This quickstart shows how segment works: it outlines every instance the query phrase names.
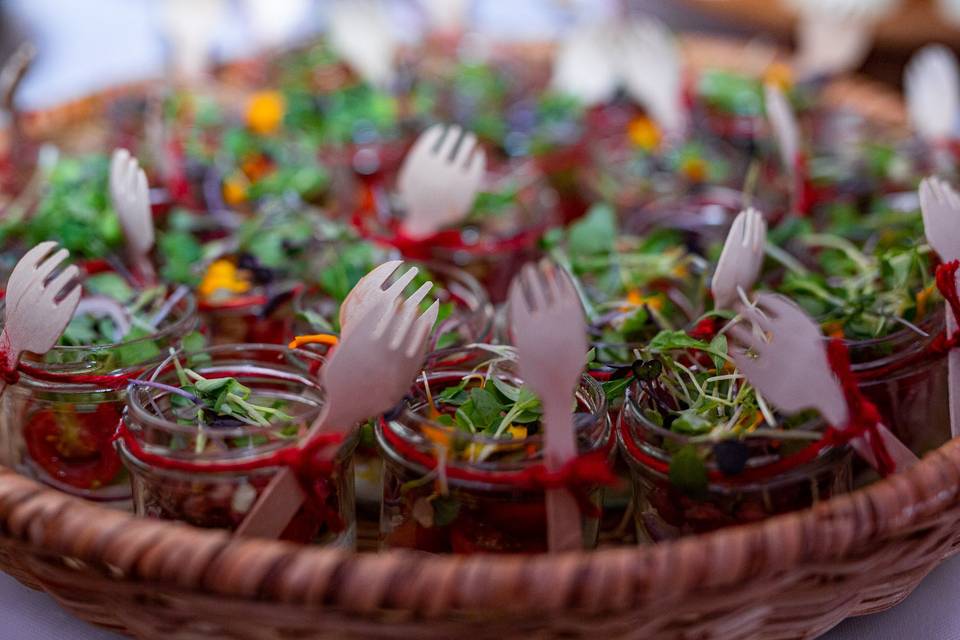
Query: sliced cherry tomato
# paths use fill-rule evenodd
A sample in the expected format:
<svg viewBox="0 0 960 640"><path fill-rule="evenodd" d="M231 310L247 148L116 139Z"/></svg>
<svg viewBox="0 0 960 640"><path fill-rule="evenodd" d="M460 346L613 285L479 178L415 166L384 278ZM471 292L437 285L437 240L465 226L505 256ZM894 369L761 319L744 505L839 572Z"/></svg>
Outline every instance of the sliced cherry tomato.
<svg viewBox="0 0 960 640"><path fill-rule="evenodd" d="M61 482L80 489L96 489L109 484L123 467L112 443L112 437L119 419L119 407L114 403L100 403L93 412L78 412L71 405L58 410L44 409L33 414L24 428L24 437L29 455L47 473Z"/></svg>

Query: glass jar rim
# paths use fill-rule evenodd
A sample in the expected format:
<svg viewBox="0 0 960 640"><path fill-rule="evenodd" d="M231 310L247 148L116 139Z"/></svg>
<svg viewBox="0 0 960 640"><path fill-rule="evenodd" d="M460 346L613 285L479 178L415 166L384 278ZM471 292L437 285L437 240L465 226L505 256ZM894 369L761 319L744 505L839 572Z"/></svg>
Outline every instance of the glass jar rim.
<svg viewBox="0 0 960 640"><path fill-rule="evenodd" d="M643 449L654 458L667 464L673 459L665 449L650 444L637 437L636 430L641 428L650 432L654 435L676 443L679 447L691 443L691 436L674 432L657 425L644 416L637 403L639 399L633 390L635 383L628 388L625 401L618 417L619 426L617 430L619 439L631 438L637 446ZM818 468L832 464L849 450L848 446L829 446L820 451L812 460L764 480L741 483L736 483L736 476L731 476L731 483L741 487L768 485L790 480L797 475L807 474L811 468ZM633 464L644 464L636 459L628 447L621 445L621 449ZM808 423L816 427L826 426L826 422L819 416ZM712 471L717 471L718 467L715 461L708 461L705 466ZM754 462L754 467L762 467L766 462ZM650 469L654 473L664 475L655 469ZM711 485L720 484L715 481L711 481Z"/></svg>
<svg viewBox="0 0 960 640"><path fill-rule="evenodd" d="M131 419L168 432L191 435L196 432L196 425L183 425L149 411L140 396L140 390L151 389L146 385L137 385L138 381L156 382L157 377L167 369L172 371L174 358L199 355L238 354L262 352L273 352L280 356L292 354L301 359L322 366L325 362L325 358L314 352L302 349L291 349L283 345L259 343L237 343L212 346L195 352L185 353L183 349L169 355L161 362L154 367L144 372L131 383L124 412L124 420ZM306 374L301 375L293 373L278 375L278 368L263 364L250 372L255 373L272 375L276 378L315 388L323 399L323 389L319 381ZM232 427L217 427L218 435L230 438L240 438L264 433L264 427L249 425ZM318 405L304 417L311 421L318 416L323 406ZM200 371L209 370L201 366Z"/></svg>
<svg viewBox="0 0 960 640"><path fill-rule="evenodd" d="M178 317L152 334L131 340L99 345L56 345L50 349L49 353L70 354L75 356L103 353L118 349L145 344L159 340L186 335L197 326L197 301L192 292L187 291L170 312L176 313L179 306L186 305ZM41 359L32 360L28 363L37 370L51 372L66 376L83 376L89 368L89 359L80 358L70 362L47 362ZM156 358L148 361L102 373L106 375L136 371L150 366L156 362ZM64 381L63 384L85 385L84 381ZM24 373L24 378L30 378L29 373ZM0 310L4 304L0 301Z"/></svg>
<svg viewBox="0 0 960 640"><path fill-rule="evenodd" d="M413 265L422 265L427 271L447 276L447 281L455 281L464 286L477 302L476 308L468 307L471 317L481 318L483 325L477 339L492 335L495 319L495 312L486 290L474 276L462 268L438 260L406 261ZM327 295L315 287L304 287L294 299L294 310L299 313L305 311L310 301Z"/></svg>
<svg viewBox="0 0 960 640"><path fill-rule="evenodd" d="M194 319L193 315L197 308L197 301L193 293L188 290L171 310L171 314L182 303L187 305L179 317L159 329L153 334L132 340L100 345L79 345L75 346L63 345L55 345L51 351L74 352L104 350L133 345L166 337L177 332Z"/></svg>
<svg viewBox="0 0 960 640"><path fill-rule="evenodd" d="M518 446L541 443L542 434L530 436L520 439L508 440L476 434L465 434L450 426L425 417L405 403L401 415L404 419L428 426L452 437L456 436L459 440L468 444L485 445L503 445L507 443ZM589 426L583 426L582 430L592 429L599 422L608 418L606 398L600 383L586 372L582 372L577 388L577 392L585 391L598 400L589 413L593 418ZM445 371L434 371L432 376L427 372L427 382L433 377L453 379L459 375L461 379L472 372L467 370L455 370ZM447 358L461 354L473 353L475 349L465 348L445 350L431 354L431 358L439 359L441 357ZM383 419L387 426L394 421ZM424 379L424 375L418 376L418 382ZM519 376L514 377L519 381Z"/></svg>

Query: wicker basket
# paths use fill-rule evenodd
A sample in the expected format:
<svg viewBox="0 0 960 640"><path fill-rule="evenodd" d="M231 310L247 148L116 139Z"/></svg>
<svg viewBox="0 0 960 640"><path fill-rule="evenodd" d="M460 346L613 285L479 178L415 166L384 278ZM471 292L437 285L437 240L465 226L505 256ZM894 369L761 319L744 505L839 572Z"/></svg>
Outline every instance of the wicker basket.
<svg viewBox="0 0 960 640"><path fill-rule="evenodd" d="M960 538L960 439L926 456L915 468L852 494L836 498L807 511L780 516L762 523L649 547L622 548L554 556L433 556L400 550L373 554L229 538L224 532L199 530L175 523L138 519L55 492L3 468L0 474L0 568L51 595L80 618L143 638L417 638L594 637L766 639L815 637L849 616L876 612L902 601L928 572L954 551Z"/></svg>
<svg viewBox="0 0 960 640"><path fill-rule="evenodd" d="M651 547L628 547L557 556L433 556L401 550L374 554L230 538L225 532L199 530L181 524L139 519L61 494L0 466L0 568L31 587L45 590L81 619L138 637L189 640L204 638L448 638L466 634L471 638L600 637L754 639L804 638L818 635L847 617L883 610L903 600L922 578L954 550L960 537L960 438L932 453L912 470L805 511L786 515L761 523ZM57 139L96 116L107 102L103 95L30 117L27 130L40 138ZM837 84L838 103L887 116L903 113L895 96L870 84ZM697 38L683 40L688 59L741 69L747 58L741 45Z"/></svg>

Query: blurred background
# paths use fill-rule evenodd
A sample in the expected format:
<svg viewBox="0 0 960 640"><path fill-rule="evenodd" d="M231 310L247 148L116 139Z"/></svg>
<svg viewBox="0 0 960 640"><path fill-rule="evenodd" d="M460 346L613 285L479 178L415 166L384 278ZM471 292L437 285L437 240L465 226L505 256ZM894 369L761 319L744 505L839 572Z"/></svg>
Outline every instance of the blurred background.
<svg viewBox="0 0 960 640"><path fill-rule="evenodd" d="M326 0L6 0L1 3L0 54L5 57L27 38L37 45L38 56L18 95L19 106L27 110L47 107L117 83L158 76L202 58L208 65L243 57L262 49L293 44L325 29L333 2ZM855 24L863 33L862 51L851 54L851 65L874 77L896 85L909 54L924 42L935 41L954 46L960 43L960 0L418 0L385 0L380 3L397 43L413 43L422 37L430 23L455 29L459 24L486 42L559 39L577 24L609 20L623 13L655 15L676 29L746 36L777 44L798 47L804 39L804 26L828 20L832 25ZM821 28L815 37L826 38Z"/></svg>

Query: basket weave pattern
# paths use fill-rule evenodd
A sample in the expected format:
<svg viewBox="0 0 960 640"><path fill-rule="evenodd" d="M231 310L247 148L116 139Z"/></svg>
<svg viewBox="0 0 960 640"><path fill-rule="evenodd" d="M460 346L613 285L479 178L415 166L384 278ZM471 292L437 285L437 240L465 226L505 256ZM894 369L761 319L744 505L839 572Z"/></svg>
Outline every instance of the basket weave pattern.
<svg viewBox="0 0 960 640"><path fill-rule="evenodd" d="M82 619L145 638L447 638L466 633L472 638L536 637L751 638L769 639L815 637L847 617L883 610L903 600L929 571L955 551L960 538L960 439L932 453L911 470L804 512L783 515L759 524L649 547L621 548L555 556L433 556L406 551L360 554L340 549L300 547L279 542L231 539L223 532L198 530L176 523L137 519L49 490L7 469L0 470L0 569L43 589Z"/></svg>

